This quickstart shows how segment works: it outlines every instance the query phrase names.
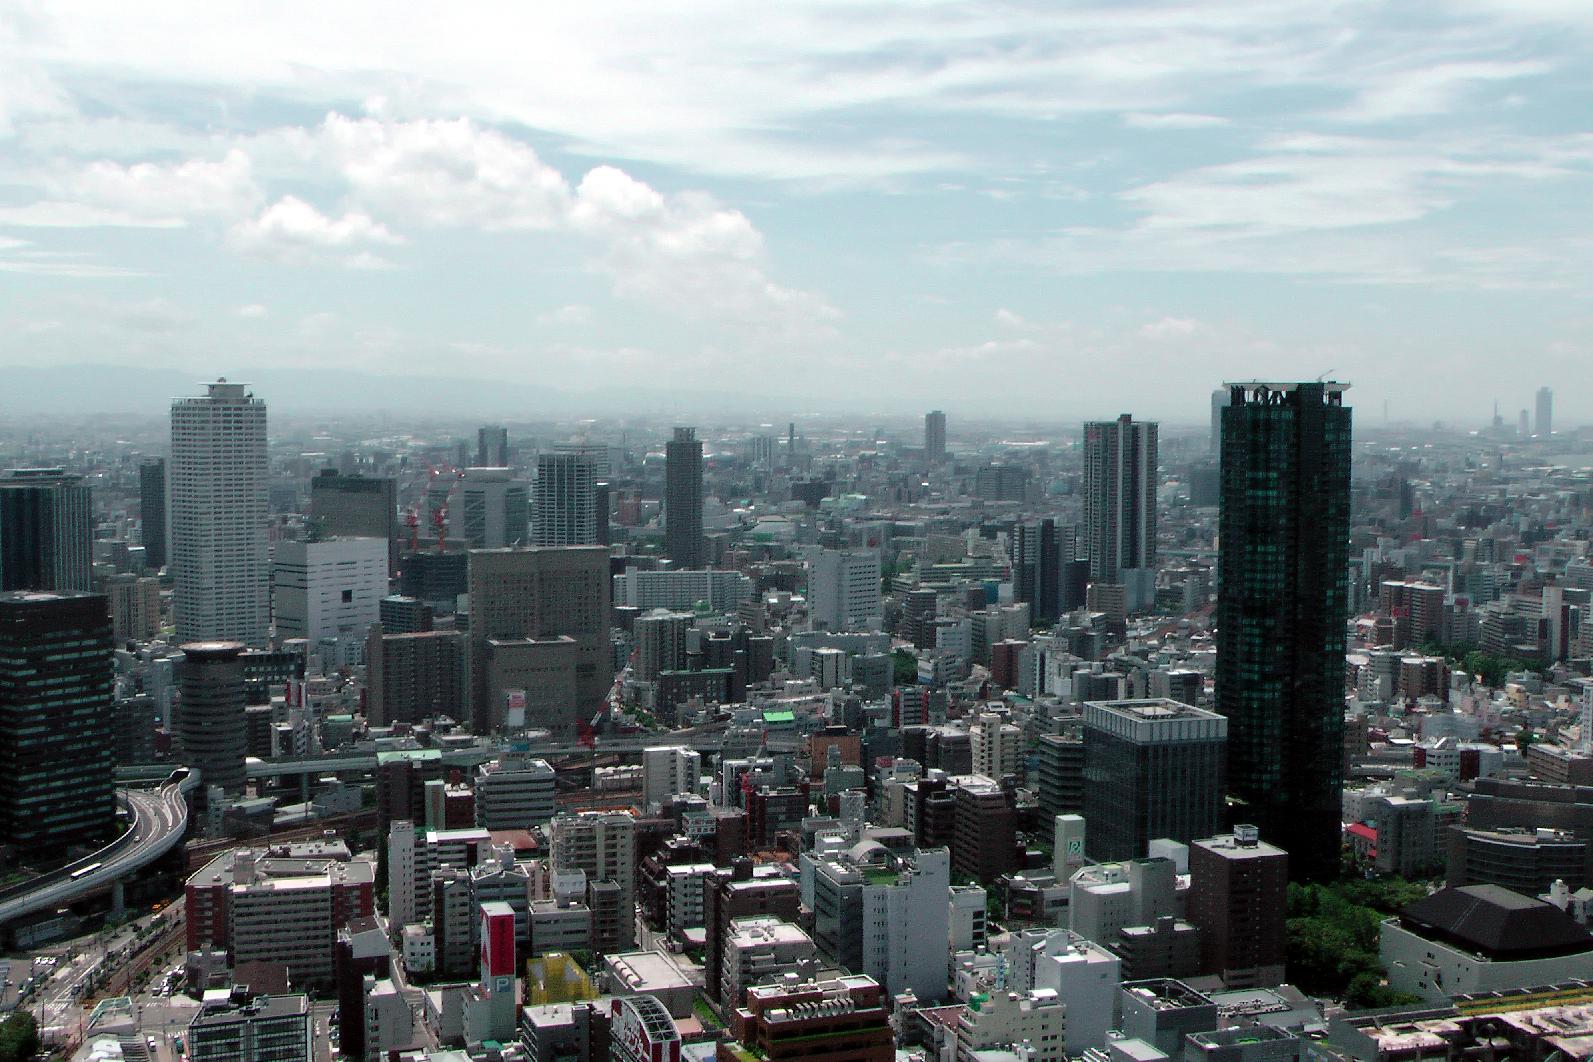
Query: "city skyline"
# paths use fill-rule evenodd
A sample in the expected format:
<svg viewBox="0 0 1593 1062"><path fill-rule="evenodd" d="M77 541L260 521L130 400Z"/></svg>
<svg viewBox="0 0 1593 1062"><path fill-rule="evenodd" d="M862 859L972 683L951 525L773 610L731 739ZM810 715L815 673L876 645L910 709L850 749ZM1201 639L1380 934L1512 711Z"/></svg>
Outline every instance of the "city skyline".
<svg viewBox="0 0 1593 1062"><path fill-rule="evenodd" d="M1531 405L1535 386L1560 384L1562 425L1590 416L1567 382L1585 357L1581 212L1591 155L1569 96L1586 55L1590 15L1572 6L1481 4L1405 18L1396 6L1212 3L877 9L864 19L797 4L757 27L709 5L685 14L636 12L620 26L584 11L489 14L451 28L348 8L331 20L292 12L248 35L172 6L80 16L36 11L0 43L6 69L0 268L17 297L0 320L17 342L0 360L13 367L103 363L177 369L200 378L263 366L506 380L586 395L629 385L753 395L820 375L841 377L884 409L922 409L957 395L952 415L1069 407L1068 416L1102 415L1122 379L1156 378L1135 409L1172 423L1183 395L1227 377L1354 378L1364 406L1418 421L1479 415L1473 381L1507 359L1528 379L1501 396L1508 417ZM1064 397L1012 391L1010 378L1053 377Z"/></svg>

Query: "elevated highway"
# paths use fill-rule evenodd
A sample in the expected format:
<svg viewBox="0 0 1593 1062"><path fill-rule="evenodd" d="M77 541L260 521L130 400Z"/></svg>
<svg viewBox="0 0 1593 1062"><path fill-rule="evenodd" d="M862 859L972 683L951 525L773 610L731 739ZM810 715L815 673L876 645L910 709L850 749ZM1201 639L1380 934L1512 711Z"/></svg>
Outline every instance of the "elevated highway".
<svg viewBox="0 0 1593 1062"><path fill-rule="evenodd" d="M98 850L58 869L0 891L0 926L39 913L53 910L112 887L160 859L184 842L189 816L187 794L198 786L198 772L178 767L155 789L118 789L118 802L129 815L130 829Z"/></svg>
<svg viewBox="0 0 1593 1062"><path fill-rule="evenodd" d="M552 759L588 753L637 753L647 748L684 744L700 752L719 752L723 744L723 725L712 724L698 729L619 736L598 736L593 744L533 742L527 751L532 757ZM359 750L271 760L248 759L246 768L249 779L268 779L298 776L374 772L381 750ZM505 746L494 743L442 749L441 760L447 766L470 769L504 754ZM165 770L159 765L143 765L117 769L118 784L134 784L151 781Z"/></svg>

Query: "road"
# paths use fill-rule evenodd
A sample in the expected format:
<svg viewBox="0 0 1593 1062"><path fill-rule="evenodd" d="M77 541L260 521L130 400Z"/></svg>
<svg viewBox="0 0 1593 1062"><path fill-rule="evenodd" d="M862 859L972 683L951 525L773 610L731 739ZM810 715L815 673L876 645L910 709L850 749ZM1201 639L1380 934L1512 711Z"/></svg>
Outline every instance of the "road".
<svg viewBox="0 0 1593 1062"><path fill-rule="evenodd" d="M187 791L197 783L197 774L178 770L159 790L118 790L118 798L130 815L130 829L105 847L66 866L0 894L0 925L43 911L53 910L105 889L147 867L182 843L188 824Z"/></svg>

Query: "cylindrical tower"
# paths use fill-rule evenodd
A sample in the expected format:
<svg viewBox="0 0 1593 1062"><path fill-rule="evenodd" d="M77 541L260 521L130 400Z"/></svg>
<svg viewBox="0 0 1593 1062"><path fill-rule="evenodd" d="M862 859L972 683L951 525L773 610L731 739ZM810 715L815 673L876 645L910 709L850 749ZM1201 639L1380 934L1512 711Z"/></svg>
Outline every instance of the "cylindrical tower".
<svg viewBox="0 0 1593 1062"><path fill-rule="evenodd" d="M243 794L246 779L245 766L247 747L242 651L244 643L232 641L214 641L183 644L184 661L181 670L181 702L176 718L176 734L184 765L200 770L203 787L219 786L229 794Z"/></svg>

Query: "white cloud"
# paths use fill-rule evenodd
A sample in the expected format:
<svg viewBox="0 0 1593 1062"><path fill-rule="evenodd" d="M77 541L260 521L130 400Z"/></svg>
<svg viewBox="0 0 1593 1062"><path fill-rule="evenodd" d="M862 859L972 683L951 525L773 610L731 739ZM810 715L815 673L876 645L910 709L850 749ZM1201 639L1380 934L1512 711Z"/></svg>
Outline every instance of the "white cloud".
<svg viewBox="0 0 1593 1062"><path fill-rule="evenodd" d="M563 176L540 160L531 148L494 130L481 127L467 119L394 122L369 117L356 119L333 113L320 126L320 141L333 163L359 199L376 210L427 225L489 229L546 229L559 224L568 216L570 193Z"/></svg>
<svg viewBox="0 0 1593 1062"><path fill-rule="evenodd" d="M784 335L811 334L838 315L822 296L778 285L766 274L763 236L745 215L698 191L666 195L612 165L595 166L574 187L525 144L469 121L401 121L331 114L318 131L323 149L361 207L430 227L500 230L552 230L586 237L596 245L598 266L612 279L616 292L688 317L731 321Z"/></svg>
<svg viewBox="0 0 1593 1062"><path fill-rule="evenodd" d="M1375 123L1448 113L1457 107L1477 88L1488 84L1515 81L1544 74L1552 70L1551 63L1535 60L1520 61L1493 61L1441 62L1393 71L1381 76L1374 76L1350 105L1334 113L1333 117L1350 122Z"/></svg>
<svg viewBox="0 0 1593 1062"><path fill-rule="evenodd" d="M1141 326L1136 333L1142 338L1157 341L1185 338L1202 331L1205 327L1196 319L1165 316Z"/></svg>
<svg viewBox="0 0 1593 1062"><path fill-rule="evenodd" d="M261 194L254 181L250 159L242 150L232 149L221 160L189 159L171 164L143 162L126 165L107 160L94 161L60 183L75 203L160 223L203 216L234 216L257 202Z"/></svg>
<svg viewBox="0 0 1593 1062"><path fill-rule="evenodd" d="M568 304L537 315L538 324L560 326L583 325L592 321L592 307L582 304Z"/></svg>
<svg viewBox="0 0 1593 1062"><path fill-rule="evenodd" d="M339 255L346 264L361 268L372 268L374 263L383 261L369 252L370 246L392 246L404 242L384 225L361 212L351 211L338 218L329 217L311 205L293 196L285 196L255 218L245 220L232 227L228 235L230 245L242 253L288 262L305 262L329 255Z"/></svg>
<svg viewBox="0 0 1593 1062"><path fill-rule="evenodd" d="M246 319L262 319L269 316L269 309L261 304L253 303L240 306L234 311L237 316Z"/></svg>
<svg viewBox="0 0 1593 1062"><path fill-rule="evenodd" d="M1231 121L1227 118L1215 115L1177 112L1161 113L1133 112L1123 116L1123 124L1130 128L1150 130L1198 130L1230 125Z"/></svg>

